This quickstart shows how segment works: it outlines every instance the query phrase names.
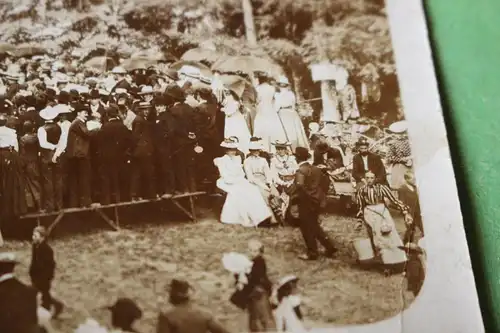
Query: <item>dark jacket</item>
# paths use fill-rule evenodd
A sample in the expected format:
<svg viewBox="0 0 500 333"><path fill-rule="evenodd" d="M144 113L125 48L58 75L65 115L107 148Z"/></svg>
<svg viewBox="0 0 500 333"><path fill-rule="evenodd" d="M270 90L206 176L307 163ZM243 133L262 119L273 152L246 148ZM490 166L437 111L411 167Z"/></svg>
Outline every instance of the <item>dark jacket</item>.
<svg viewBox="0 0 500 333"><path fill-rule="evenodd" d="M368 170L365 169L362 156L360 154L356 154L353 158L353 169L352 174L356 182L360 182L364 178L367 171L372 171L375 175L377 183L385 185L388 185L387 180L387 176L385 167L380 156L372 153L368 153Z"/></svg>
<svg viewBox="0 0 500 333"><path fill-rule="evenodd" d="M249 296L255 288L261 288L265 290L269 295L271 294L272 284L269 279L267 272L267 266L265 260L261 255L253 259L253 263L251 271L248 275L248 283L244 286L244 291L248 292Z"/></svg>
<svg viewBox="0 0 500 333"><path fill-rule="evenodd" d="M138 115L132 123L132 134L134 143L133 144L132 157L151 157L154 153L154 133L153 124L149 121Z"/></svg>
<svg viewBox="0 0 500 333"><path fill-rule="evenodd" d="M416 189L415 190L411 190L407 185L402 185L398 190L398 199L408 206L409 212L413 218L419 218L421 214L420 209L418 193Z"/></svg>
<svg viewBox="0 0 500 333"><path fill-rule="evenodd" d="M329 147L325 152L317 150L314 151L314 156L313 165L323 165L327 166L329 170L333 171L344 166L343 160L341 152L337 149ZM324 158L326 153L326 159Z"/></svg>
<svg viewBox="0 0 500 333"><path fill-rule="evenodd" d="M127 128L120 119L112 119L102 125L98 135L98 155L101 161L106 161L112 163L125 163L131 151L133 140L132 133Z"/></svg>
<svg viewBox="0 0 500 333"><path fill-rule="evenodd" d="M85 123L81 119L76 118L72 123L69 130L67 146L66 153L69 158L89 158L90 137L96 133L88 130Z"/></svg>
<svg viewBox="0 0 500 333"><path fill-rule="evenodd" d="M10 278L0 283L0 332L11 333L38 333L39 329L38 325L37 310L37 293L35 289L24 284L15 278Z"/></svg>
<svg viewBox="0 0 500 333"><path fill-rule="evenodd" d="M191 303L177 306L170 310L159 315L158 320L156 333L204 333L208 332L215 333L229 333L212 315L195 307Z"/></svg>
<svg viewBox="0 0 500 333"><path fill-rule="evenodd" d="M43 282L47 282L51 281L54 277L56 266L53 249L51 247L47 242L43 242L39 244L33 244L32 249L32 258L29 270L29 274L34 284L39 284Z"/></svg>
<svg viewBox="0 0 500 333"><path fill-rule="evenodd" d="M323 206L326 202L326 197L330 183L328 175L324 173L321 169L307 162L300 165L298 170L295 176L295 180L292 186L287 191L293 198L297 198L299 203L308 203L317 204Z"/></svg>

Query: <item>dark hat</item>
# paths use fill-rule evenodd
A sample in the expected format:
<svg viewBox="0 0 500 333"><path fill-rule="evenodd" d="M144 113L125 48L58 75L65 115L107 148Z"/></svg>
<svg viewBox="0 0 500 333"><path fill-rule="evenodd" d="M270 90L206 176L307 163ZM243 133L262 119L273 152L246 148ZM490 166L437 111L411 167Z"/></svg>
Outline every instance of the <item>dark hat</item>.
<svg viewBox="0 0 500 333"><path fill-rule="evenodd" d="M114 315L119 317L126 318L130 321L134 321L141 318L143 314L142 310L139 307L132 299L126 298L120 298L112 305L107 307Z"/></svg>
<svg viewBox="0 0 500 333"><path fill-rule="evenodd" d="M154 105L157 106L163 106L167 105L167 100L163 94L159 94L157 95L156 95L153 101Z"/></svg>
<svg viewBox="0 0 500 333"><path fill-rule="evenodd" d="M173 279L170 284L169 288L169 292L171 296L175 296L175 297L188 299L190 295L189 295L192 288L190 284L187 281L178 279Z"/></svg>
<svg viewBox="0 0 500 333"><path fill-rule="evenodd" d="M70 96L72 101L79 100L80 96L79 92L75 89L71 89L69 93Z"/></svg>
<svg viewBox="0 0 500 333"><path fill-rule="evenodd" d="M151 108L153 106L148 102L140 102L136 104L135 107L138 110Z"/></svg>
<svg viewBox="0 0 500 333"><path fill-rule="evenodd" d="M82 103L78 103L74 105L75 112L80 113L78 112L87 111L88 113L89 109L89 105L87 104Z"/></svg>
<svg viewBox="0 0 500 333"><path fill-rule="evenodd" d="M165 95L166 95L174 100L174 101L179 102L184 102L186 98L185 92L184 92L182 88L177 85L171 85L166 88Z"/></svg>
<svg viewBox="0 0 500 333"><path fill-rule="evenodd" d="M317 151L322 154L326 153L329 149L330 147L327 142L322 141L317 143L315 148L316 150Z"/></svg>
<svg viewBox="0 0 500 333"><path fill-rule="evenodd" d="M35 96L31 95L29 96L25 96L24 98L24 102L29 108L29 106L33 106L33 108L36 104L36 100Z"/></svg>
<svg viewBox="0 0 500 333"><path fill-rule="evenodd" d="M119 110L117 105L111 104L110 106L106 108L106 115L110 118L115 118L119 116Z"/></svg>
<svg viewBox="0 0 500 333"><path fill-rule="evenodd" d="M366 146L367 148L369 145L369 143L367 139L363 137L361 137L356 143L356 147Z"/></svg>
<svg viewBox="0 0 500 333"><path fill-rule="evenodd" d="M46 97L51 100L55 100L57 96L57 93L54 89L50 88L46 88L45 93Z"/></svg>
<svg viewBox="0 0 500 333"><path fill-rule="evenodd" d="M296 157L298 159L302 161L309 160L307 159L311 158L311 155L308 149L304 147L297 147L294 154Z"/></svg>
<svg viewBox="0 0 500 333"><path fill-rule="evenodd" d="M99 99L101 96L99 90L95 89L94 89L92 90L91 90L89 95L90 97L90 99Z"/></svg>
<svg viewBox="0 0 500 333"><path fill-rule="evenodd" d="M58 102L62 104L67 104L71 101L71 97L69 93L65 91L61 91L57 97Z"/></svg>

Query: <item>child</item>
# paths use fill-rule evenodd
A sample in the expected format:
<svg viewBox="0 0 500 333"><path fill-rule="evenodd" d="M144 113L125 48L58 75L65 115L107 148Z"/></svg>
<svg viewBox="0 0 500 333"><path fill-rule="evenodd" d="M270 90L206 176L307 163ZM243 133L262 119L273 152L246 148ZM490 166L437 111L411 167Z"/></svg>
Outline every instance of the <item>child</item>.
<svg viewBox="0 0 500 333"><path fill-rule="evenodd" d="M42 306L50 312L53 305L54 307L54 313L53 318L57 318L63 310L64 304L52 297L50 293L51 286L55 271L56 265L53 250L47 241L48 234L46 228L42 226L39 226L34 229L33 234L32 258L29 272L33 287L37 289L42 295Z"/></svg>
<svg viewBox="0 0 500 333"><path fill-rule="evenodd" d="M249 328L251 332L258 332L275 331L276 327L272 312L271 304L269 300L271 292L271 283L267 274L267 268L265 260L263 256L264 248L261 242L257 240L251 240L248 245L248 251L253 263L251 271L246 277L246 281L242 281L242 279L238 279L237 284L238 288L245 297L247 308L249 315Z"/></svg>
<svg viewBox="0 0 500 333"><path fill-rule="evenodd" d="M299 279L295 276L289 275L280 280L274 292L278 305L275 312L277 327L277 332L305 333L306 331L302 321L303 319L300 307L300 297L297 292L297 284Z"/></svg>
<svg viewBox="0 0 500 333"><path fill-rule="evenodd" d="M408 255L408 260L405 269L405 274L407 281L407 290L411 292L415 297L419 294L424 282L426 273L425 270L425 265L426 255L423 242L424 242L424 238L421 238L418 244L412 243L407 243L405 247L401 246L400 248L406 251Z"/></svg>

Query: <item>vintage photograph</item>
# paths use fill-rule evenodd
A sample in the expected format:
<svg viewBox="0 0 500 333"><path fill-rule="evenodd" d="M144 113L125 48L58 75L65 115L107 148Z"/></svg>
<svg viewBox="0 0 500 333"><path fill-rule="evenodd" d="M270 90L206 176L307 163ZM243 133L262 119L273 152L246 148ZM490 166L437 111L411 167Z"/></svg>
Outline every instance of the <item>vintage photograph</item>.
<svg viewBox="0 0 500 333"><path fill-rule="evenodd" d="M279 332L300 333L328 327L339 332L351 325L367 325L396 317L417 299L426 278L427 255L420 199L426 194L419 189L400 86L386 3L382 0L162 0L4 0L0 4L0 331L9 333L58 332L178 332Z"/></svg>

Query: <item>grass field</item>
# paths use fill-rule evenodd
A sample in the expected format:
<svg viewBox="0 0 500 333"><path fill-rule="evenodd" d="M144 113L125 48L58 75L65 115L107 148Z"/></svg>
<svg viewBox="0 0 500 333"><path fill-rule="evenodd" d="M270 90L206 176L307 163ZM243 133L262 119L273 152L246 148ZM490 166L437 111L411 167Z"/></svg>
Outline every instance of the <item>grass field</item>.
<svg viewBox="0 0 500 333"><path fill-rule="evenodd" d="M258 238L264 243L271 279L275 281L285 274L295 274L300 277L303 296L303 310L309 326L319 326L369 323L393 316L408 306L401 275L386 277L381 273L364 271L356 267L351 242L355 237L362 237L365 233L354 231L354 219L330 214L323 216L324 226L341 250L336 260L322 259L317 262L303 262L296 257L305 250L299 230L291 228L267 229L247 229L218 223L214 212L200 207L200 220L198 224L186 222L170 213L153 214L164 221L154 221L152 210L143 209L139 212L127 212L127 219L133 222L120 232L112 232L92 227L87 217L66 221L61 230L70 224L89 225L86 231L55 234L52 244L56 252L58 267L54 289L56 296L66 303L67 309L54 325L63 332L71 332L89 316L104 324L109 324L109 313L101 308L113 303L117 297L126 296L135 299L144 311L144 317L138 322L137 329L142 332L154 332L158 308L167 306L165 288L173 277L187 278L196 288L195 299L198 304L209 309L224 324L234 332L243 332L247 330L246 315L227 301L232 292L233 276L222 268L221 257L224 252L232 251L243 252L249 239ZM25 241L7 241L4 249L16 251L22 262L16 271L19 277L28 283L27 273L30 257L30 244ZM398 229L404 230L402 221L397 219Z"/></svg>

